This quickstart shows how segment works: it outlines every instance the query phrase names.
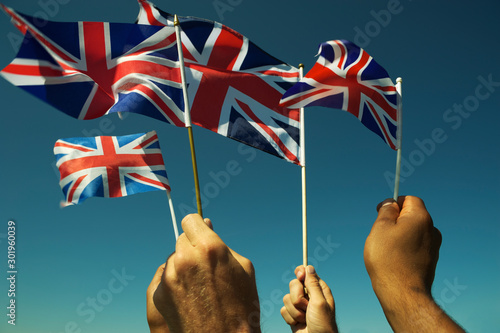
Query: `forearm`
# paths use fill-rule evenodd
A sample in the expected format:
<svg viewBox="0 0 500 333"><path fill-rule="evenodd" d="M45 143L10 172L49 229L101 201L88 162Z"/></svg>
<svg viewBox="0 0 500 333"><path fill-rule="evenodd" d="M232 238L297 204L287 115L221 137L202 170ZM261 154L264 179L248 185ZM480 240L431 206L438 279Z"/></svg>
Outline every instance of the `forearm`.
<svg viewBox="0 0 500 333"><path fill-rule="evenodd" d="M185 306L178 307L185 310L182 320L172 322L167 316L165 320L169 325L169 333L209 333L216 332L239 333L261 333L260 324L260 314L259 309L252 304L252 310L240 307L236 304L232 303L231 307L225 308L220 304L216 302L206 302L198 297L191 295L188 299L196 300L199 304L203 304L204 312L192 311Z"/></svg>
<svg viewBox="0 0 500 333"><path fill-rule="evenodd" d="M261 333L260 326L254 326L250 324L246 323L242 323L239 325L235 325L227 326L225 321L222 320L216 323L212 322L197 323L200 325L198 325L191 323L189 327L183 328L171 328L170 332L187 333L201 333L205 332L209 333L214 332L243 333ZM161 331L151 331L151 333L164 333ZM165 331L168 333L169 331Z"/></svg>
<svg viewBox="0 0 500 333"><path fill-rule="evenodd" d="M165 325L161 327L150 327L150 333L169 333L169 330L167 325Z"/></svg>
<svg viewBox="0 0 500 333"><path fill-rule="evenodd" d="M435 302L430 294L421 290L400 290L389 293L385 293L380 291L377 294L385 315L394 332L414 333L427 332L448 332L452 333L465 332L462 328L451 319Z"/></svg>

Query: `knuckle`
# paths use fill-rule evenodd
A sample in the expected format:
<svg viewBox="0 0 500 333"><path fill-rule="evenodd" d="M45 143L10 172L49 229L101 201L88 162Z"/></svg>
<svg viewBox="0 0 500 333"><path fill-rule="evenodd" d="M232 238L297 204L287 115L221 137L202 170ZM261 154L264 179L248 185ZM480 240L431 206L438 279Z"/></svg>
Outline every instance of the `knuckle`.
<svg viewBox="0 0 500 333"><path fill-rule="evenodd" d="M253 263L248 259L244 258L240 263L245 270L246 271L253 276L255 275L255 269Z"/></svg>
<svg viewBox="0 0 500 333"><path fill-rule="evenodd" d="M442 235L439 229L435 228L434 229L434 237L438 246L441 246L442 242Z"/></svg>
<svg viewBox="0 0 500 333"><path fill-rule="evenodd" d="M293 306L297 308L300 304L301 306L301 303L302 297L298 297L298 298L291 299L291 304L292 302Z"/></svg>
<svg viewBox="0 0 500 333"><path fill-rule="evenodd" d="M227 251L227 247L222 244L218 242L215 242L210 239L204 239L199 241L196 246L199 249L204 253L205 253L209 256L218 256L222 254Z"/></svg>
<svg viewBox="0 0 500 333"><path fill-rule="evenodd" d="M176 272L181 275L187 272L192 269L198 265L196 258L183 252L177 252L173 258L173 262L175 269Z"/></svg>

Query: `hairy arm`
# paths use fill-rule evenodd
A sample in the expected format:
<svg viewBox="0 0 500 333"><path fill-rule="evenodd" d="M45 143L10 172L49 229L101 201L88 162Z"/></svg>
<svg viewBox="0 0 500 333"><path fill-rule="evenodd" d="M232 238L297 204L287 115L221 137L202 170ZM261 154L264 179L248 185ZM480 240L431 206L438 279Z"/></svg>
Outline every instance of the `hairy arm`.
<svg viewBox="0 0 500 333"><path fill-rule="evenodd" d="M431 293L442 238L439 230L434 227L432 219L426 209L422 200L416 197L407 196L399 198L398 202L387 200L380 204L378 208L378 216L365 243L364 256L366 269L371 279L372 285L389 323L395 332L465 332L462 328L449 317L435 302Z"/></svg>

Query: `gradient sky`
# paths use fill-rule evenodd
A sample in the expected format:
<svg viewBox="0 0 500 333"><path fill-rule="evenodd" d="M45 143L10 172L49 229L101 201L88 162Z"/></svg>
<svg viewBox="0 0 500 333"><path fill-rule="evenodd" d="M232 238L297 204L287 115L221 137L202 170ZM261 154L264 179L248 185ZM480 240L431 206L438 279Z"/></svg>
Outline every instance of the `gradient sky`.
<svg viewBox="0 0 500 333"><path fill-rule="evenodd" d="M468 331L482 333L497 332L500 325L500 253L499 249L500 157L500 76L499 3L495 1L454 2L414 0L364 1L319 1L207 0L159 1L155 3L165 11L217 20L242 33L271 54L295 66L302 62L311 69L319 43L334 39L350 39L366 49L388 71L394 82L398 76L403 77L404 127L401 194L421 196L444 237L433 290L437 302ZM175 243L166 195L159 191L116 199L91 198L78 207L58 208L63 197L52 151L56 139L89 135L122 135L157 130L169 176L176 213L179 221L185 212L194 212L194 193L187 131L135 114L121 120L115 115L90 121L78 121L63 114L1 79L2 116L0 134L4 140L0 168L0 257L2 276L7 276L7 223L11 218L17 222L17 327L6 324L8 280L0 279L1 332L61 333L66 332L148 332L145 316L145 291L156 269L172 251ZM392 195L392 185L384 175L394 171L396 153L346 111L310 107L306 111L306 131L310 261L334 292L340 331L346 333L391 332L371 287L363 262L363 245L376 216L376 204ZM204 215L211 218L217 232L234 250L254 261L262 309L263 332L289 332L279 313L294 267L302 263L300 167L198 127L194 129L202 191L205 197ZM31 15L44 13L54 21L91 21L134 22L139 8L135 0L4 0L4 4ZM3 69L15 56L20 35L5 16L0 16L0 64ZM236 166L236 171L225 183L215 179Z"/></svg>

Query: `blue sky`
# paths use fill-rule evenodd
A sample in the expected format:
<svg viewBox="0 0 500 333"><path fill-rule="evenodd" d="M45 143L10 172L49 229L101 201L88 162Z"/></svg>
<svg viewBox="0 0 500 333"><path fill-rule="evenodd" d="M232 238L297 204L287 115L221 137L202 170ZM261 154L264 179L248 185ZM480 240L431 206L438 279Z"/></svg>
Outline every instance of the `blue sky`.
<svg viewBox="0 0 500 333"><path fill-rule="evenodd" d="M444 238L432 293L445 310L469 331L486 333L498 331L500 261L499 240L500 164L499 125L500 87L498 1L455 2L411 0L369 1L293 1L233 0L205 1L187 0L174 2L156 1L157 6L168 12L220 21L241 33L273 55L295 66L302 62L308 70L314 64L319 42L335 39L349 39L364 47L395 79L403 77L404 128L401 194L422 196ZM75 121L2 79L0 83L2 110L0 132L4 142L0 178L0 261L4 277L7 273L6 223L13 218L17 227L17 327L7 325L7 279L0 281L0 296L3 312L0 327L1 332L146 332L145 291L155 270L173 250L175 242L165 193L153 192L117 199L88 199L83 205L60 209L61 192L52 151L56 139L88 135L122 135L156 130L159 135L179 221L185 211L194 211L192 170L186 130L133 114L121 120L115 115L90 121ZM392 185L384 176L394 170L396 154L348 112L310 107L306 111L306 132L310 261L334 291L340 330L346 333L370 333L391 331L371 287L363 262L363 245L376 216L376 204L392 194ZM300 167L196 127L194 131L206 217L211 217L216 230L230 247L254 261L261 300L263 332L289 332L279 313L294 268L302 262ZM3 0L6 5L28 14L44 13L54 21L91 21L134 22L138 12L136 0L55 0ZM2 69L15 57L19 35L6 16L0 19L0 64ZM215 180L229 169L236 170L225 183Z"/></svg>

